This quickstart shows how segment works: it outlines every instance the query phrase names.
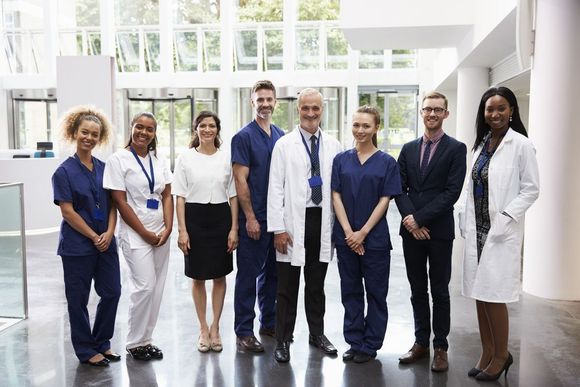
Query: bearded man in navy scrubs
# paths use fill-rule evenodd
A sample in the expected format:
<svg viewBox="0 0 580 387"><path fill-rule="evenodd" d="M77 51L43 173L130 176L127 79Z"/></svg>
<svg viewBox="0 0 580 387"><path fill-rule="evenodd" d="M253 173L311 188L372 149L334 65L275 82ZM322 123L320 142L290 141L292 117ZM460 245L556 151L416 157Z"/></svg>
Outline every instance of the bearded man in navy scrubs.
<svg viewBox="0 0 580 387"><path fill-rule="evenodd" d="M238 347L249 352L264 352L263 344L254 336L253 324L255 316L256 289L260 313L260 334L275 337L275 306L277 281L276 268L276 259L272 233L267 232L266 219L267 194L271 155L275 143L284 133L281 129L272 123L272 115L276 105L276 89L270 81L265 80L256 82L251 91L251 102L254 112L254 119L239 131L232 139L231 147L233 171L238 199L241 209L239 213L239 244L237 252L237 270L234 300L235 318L234 325Z"/></svg>

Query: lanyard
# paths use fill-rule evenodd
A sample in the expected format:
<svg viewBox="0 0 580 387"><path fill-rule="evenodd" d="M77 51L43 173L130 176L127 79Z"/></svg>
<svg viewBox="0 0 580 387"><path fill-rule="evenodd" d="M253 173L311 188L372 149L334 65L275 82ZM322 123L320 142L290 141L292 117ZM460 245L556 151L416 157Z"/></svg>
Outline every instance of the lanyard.
<svg viewBox="0 0 580 387"><path fill-rule="evenodd" d="M87 167L81 162L77 154L75 153L74 157L77 161L82 173L86 176L89 181L90 187L91 192L97 208L100 208L100 197L99 186L97 182L97 172L96 170L97 166L94 158L91 157L93 165L93 171L89 171Z"/></svg>
<svg viewBox="0 0 580 387"><path fill-rule="evenodd" d="M302 132L300 132L301 138L304 146L309 157L309 160L311 160L311 170L313 170L312 160L312 156L311 151L309 148L303 135ZM320 155L319 154L320 143L322 139L321 134L318 139L318 141L316 141L316 154Z"/></svg>
<svg viewBox="0 0 580 387"><path fill-rule="evenodd" d="M149 161L150 167L151 177L150 177L145 168L139 157L133 147L130 147L130 149L141 168L148 181L150 192L152 195L154 192L155 180L152 159L151 155L148 156L150 156Z"/></svg>

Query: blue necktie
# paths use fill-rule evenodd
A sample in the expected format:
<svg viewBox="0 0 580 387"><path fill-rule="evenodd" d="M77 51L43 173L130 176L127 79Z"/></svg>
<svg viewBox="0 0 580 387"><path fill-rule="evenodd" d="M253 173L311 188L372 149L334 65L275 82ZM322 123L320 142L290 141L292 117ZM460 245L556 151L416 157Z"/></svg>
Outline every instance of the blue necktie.
<svg viewBox="0 0 580 387"><path fill-rule="evenodd" d="M318 148L316 145L316 136L312 135L310 139L311 141L311 150L310 154L311 168L311 172L312 176L320 176L320 169ZM322 200L322 190L320 185L318 186L312 187L311 200L316 204L320 204Z"/></svg>
<svg viewBox="0 0 580 387"><path fill-rule="evenodd" d="M425 144L424 152L422 161L421 162L420 169L421 179L425 176L429 162L430 155L432 142L431 140L428 140Z"/></svg>

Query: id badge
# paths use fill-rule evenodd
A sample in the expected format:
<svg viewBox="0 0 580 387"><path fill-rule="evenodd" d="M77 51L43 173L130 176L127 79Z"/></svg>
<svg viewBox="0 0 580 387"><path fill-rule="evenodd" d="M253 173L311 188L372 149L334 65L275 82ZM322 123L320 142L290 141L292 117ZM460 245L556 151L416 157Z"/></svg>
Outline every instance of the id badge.
<svg viewBox="0 0 580 387"><path fill-rule="evenodd" d="M159 201L155 199L148 199L147 202L147 207L148 209L152 209L157 210L159 206Z"/></svg>
<svg viewBox="0 0 580 387"><path fill-rule="evenodd" d="M104 221L105 219L105 214L102 208L95 208L93 214L94 219L98 221Z"/></svg>
<svg viewBox="0 0 580 387"><path fill-rule="evenodd" d="M321 176L315 175L308 179L309 185L311 188L320 186L322 185L322 181Z"/></svg>

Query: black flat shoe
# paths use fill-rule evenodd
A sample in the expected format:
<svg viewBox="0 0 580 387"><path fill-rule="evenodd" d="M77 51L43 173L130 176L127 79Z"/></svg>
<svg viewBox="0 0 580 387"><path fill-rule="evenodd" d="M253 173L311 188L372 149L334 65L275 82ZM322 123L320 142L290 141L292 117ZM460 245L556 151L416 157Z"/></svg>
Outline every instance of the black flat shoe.
<svg viewBox="0 0 580 387"><path fill-rule="evenodd" d="M352 361L354 359L356 352L352 348L343 353L342 358L343 361L346 362Z"/></svg>
<svg viewBox="0 0 580 387"><path fill-rule="evenodd" d="M376 357L376 355L371 355L366 353L360 352L356 352L353 358L353 361L356 363L365 363Z"/></svg>
<svg viewBox="0 0 580 387"><path fill-rule="evenodd" d="M145 346L138 346L140 347L130 348L132 349L127 349L127 351L131 356L133 359L146 361L151 360L151 356Z"/></svg>
<svg viewBox="0 0 580 387"><path fill-rule="evenodd" d="M475 376L475 379L479 381L494 381L498 379L505 370L505 377L507 377L507 374L510 367L513 363L513 359L512 355L508 351L508 357L501 370L496 374L489 374L484 371L481 372Z"/></svg>
<svg viewBox="0 0 580 387"><path fill-rule="evenodd" d="M163 353L161 349L154 345L150 344L148 344L145 348L153 360L154 359L163 359Z"/></svg>
<svg viewBox="0 0 580 387"><path fill-rule="evenodd" d="M105 358L111 362L117 362L121 360L121 355L112 352L110 353L102 353L102 354Z"/></svg>
<svg viewBox="0 0 580 387"><path fill-rule="evenodd" d="M86 364L87 364L91 366L98 367L108 367L109 365L109 360L105 358L103 359L99 360L101 361L93 362L92 362L88 360L81 363Z"/></svg>
<svg viewBox="0 0 580 387"><path fill-rule="evenodd" d="M475 367L472 368L472 369L468 371L467 375L469 376L467 377L474 377L478 375L482 370Z"/></svg>

